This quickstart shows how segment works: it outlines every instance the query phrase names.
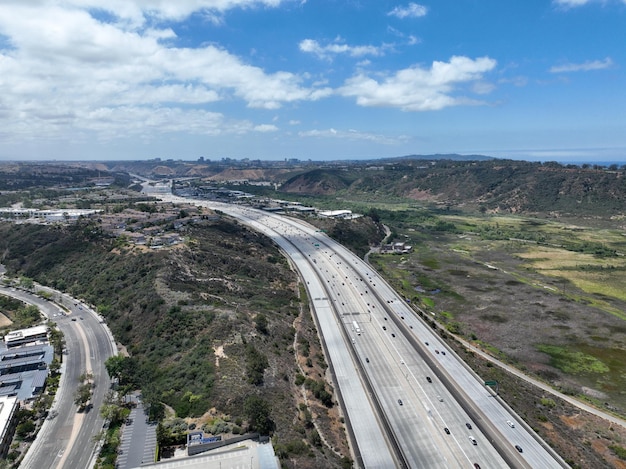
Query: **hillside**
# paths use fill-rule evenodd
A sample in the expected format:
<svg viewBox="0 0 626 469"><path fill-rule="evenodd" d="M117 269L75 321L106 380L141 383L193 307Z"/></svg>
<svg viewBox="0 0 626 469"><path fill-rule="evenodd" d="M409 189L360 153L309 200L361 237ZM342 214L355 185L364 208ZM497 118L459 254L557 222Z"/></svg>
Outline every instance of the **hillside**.
<svg viewBox="0 0 626 469"><path fill-rule="evenodd" d="M130 380L123 383L126 389L140 388L153 417L162 417L165 409L172 408L178 417L214 433L240 433L255 424L248 421L244 405L249 396L257 396L271 408L268 429L272 430L276 449L280 457L298 460L298 467L341 467L341 455L348 455L345 437L330 388L323 378L326 366L304 297L302 302L296 276L276 247L269 239L226 218L220 218L191 225L186 233L186 243L169 249L153 250L129 245L102 232L96 222L84 221L76 225L55 226L0 224L0 249L9 274L29 277L92 303L104 315L121 347L130 354L125 366ZM339 455L323 445L318 430Z"/></svg>
<svg viewBox="0 0 626 469"><path fill-rule="evenodd" d="M355 168L349 172L343 169L314 169L287 180L281 185L281 192L310 195L334 195L353 201L386 202L399 199L419 201L445 207L465 209L491 213L511 213L563 217L589 216L606 218L623 215L626 211L626 182L624 170L582 168L575 166L564 166L554 163L532 163L520 161L497 160L466 162L443 160L426 164L422 161L406 161L374 168Z"/></svg>

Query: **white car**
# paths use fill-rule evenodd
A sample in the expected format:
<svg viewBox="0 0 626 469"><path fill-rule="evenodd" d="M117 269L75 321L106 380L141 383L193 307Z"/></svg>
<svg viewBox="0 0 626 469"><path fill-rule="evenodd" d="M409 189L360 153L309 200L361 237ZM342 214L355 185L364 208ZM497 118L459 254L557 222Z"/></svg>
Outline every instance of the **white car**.
<svg viewBox="0 0 626 469"><path fill-rule="evenodd" d="M474 437L470 435L469 438L469 439L473 445L477 445L477 442Z"/></svg>
<svg viewBox="0 0 626 469"><path fill-rule="evenodd" d="M515 428L515 424L509 420L506 421L506 422L511 428Z"/></svg>

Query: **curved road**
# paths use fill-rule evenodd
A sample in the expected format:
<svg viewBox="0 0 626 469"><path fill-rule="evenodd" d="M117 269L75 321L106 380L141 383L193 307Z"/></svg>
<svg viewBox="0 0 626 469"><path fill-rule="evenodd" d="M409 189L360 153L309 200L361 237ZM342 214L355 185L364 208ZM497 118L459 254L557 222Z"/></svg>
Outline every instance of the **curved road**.
<svg viewBox="0 0 626 469"><path fill-rule="evenodd" d="M56 323L59 329L64 335L67 352L64 356L60 386L51 409L59 414L51 420L46 420L20 466L21 469L64 468L88 468L93 464L97 449L93 437L103 429L104 422L98 411L109 388L109 379L104 364L107 358L116 353L116 347L109 330L105 324L100 323L95 312L77 300L53 290L38 286L37 290L45 290L52 294L54 302L48 301L32 293L9 287L0 287L0 294L13 297L39 308L47 318ZM79 383L79 376L87 371L93 374L95 386L92 401L92 409L79 413L74 401L74 394Z"/></svg>

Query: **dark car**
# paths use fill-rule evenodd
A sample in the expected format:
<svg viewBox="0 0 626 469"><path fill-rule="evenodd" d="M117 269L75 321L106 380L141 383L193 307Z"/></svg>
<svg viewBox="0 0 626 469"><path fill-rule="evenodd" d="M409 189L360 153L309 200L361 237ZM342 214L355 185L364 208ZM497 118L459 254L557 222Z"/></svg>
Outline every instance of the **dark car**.
<svg viewBox="0 0 626 469"><path fill-rule="evenodd" d="M444 430L446 434L450 434L450 430L446 427L445 426Z"/></svg>
<svg viewBox="0 0 626 469"><path fill-rule="evenodd" d="M125 423L127 426L132 424L133 420L131 418L127 418L125 422Z"/></svg>
<svg viewBox="0 0 626 469"><path fill-rule="evenodd" d="M395 338L395 334L393 333L391 334L393 338Z"/></svg>
<svg viewBox="0 0 626 469"><path fill-rule="evenodd" d="M398 399L398 403L401 407L403 404L403 403L401 399Z"/></svg>
<svg viewBox="0 0 626 469"><path fill-rule="evenodd" d="M472 429L472 425L470 423L466 423L466 427L469 429Z"/></svg>
<svg viewBox="0 0 626 469"><path fill-rule="evenodd" d="M386 330L386 326L383 326L383 330Z"/></svg>
<svg viewBox="0 0 626 469"><path fill-rule="evenodd" d="M430 383L432 383L432 379L428 376L427 375L426 380Z"/></svg>
<svg viewBox="0 0 626 469"><path fill-rule="evenodd" d="M479 464L478 463L474 463L474 468L477 469L481 469Z"/></svg>
<svg viewBox="0 0 626 469"><path fill-rule="evenodd" d="M428 346L429 346L429 342L425 342L425 345Z"/></svg>
<svg viewBox="0 0 626 469"><path fill-rule="evenodd" d="M366 357L366 362L369 363L370 361L368 357Z"/></svg>
<svg viewBox="0 0 626 469"><path fill-rule="evenodd" d="M518 452L522 453L523 451L524 450L520 447L522 446L516 445L515 444L515 448L516 448Z"/></svg>

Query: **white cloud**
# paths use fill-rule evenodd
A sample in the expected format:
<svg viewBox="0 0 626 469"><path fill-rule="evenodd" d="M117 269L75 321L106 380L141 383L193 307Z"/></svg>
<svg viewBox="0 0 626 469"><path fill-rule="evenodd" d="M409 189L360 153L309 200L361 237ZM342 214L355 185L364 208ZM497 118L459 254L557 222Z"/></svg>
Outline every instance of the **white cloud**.
<svg viewBox="0 0 626 469"><path fill-rule="evenodd" d="M590 0L554 0L554 2L558 5L569 7L573 7L580 6L584 5L590 2Z"/></svg>
<svg viewBox="0 0 626 469"><path fill-rule="evenodd" d="M612 58L608 57L603 60L587 61L583 63L568 63L556 66L551 67L550 70L551 73L565 73L583 71L587 71L600 70L609 68L613 66Z"/></svg>
<svg viewBox="0 0 626 469"><path fill-rule="evenodd" d="M327 129L316 129L298 132L299 137L328 138L367 141L374 143L389 145L393 145L402 143L406 141L407 137L403 136L392 138L384 135L358 131L353 129L343 130L337 130L333 128Z"/></svg>
<svg viewBox="0 0 626 469"><path fill-rule="evenodd" d="M496 65L496 61L487 57L479 58L475 60L460 56L454 56L447 62L434 61L430 69L423 68L416 66L401 70L392 75L383 76L379 81L362 72L347 80L342 88L338 90L339 94L349 97L355 97L358 105L372 107L393 107L408 111L419 111L438 110L446 107L467 104L482 104L478 101L460 96L456 96L455 92L460 85L467 82L477 83L481 81L483 74L494 69Z"/></svg>
<svg viewBox="0 0 626 469"><path fill-rule="evenodd" d="M405 6L397 6L387 13L388 16L394 16L401 19L407 18L413 18L422 17L427 14L427 7L412 2Z"/></svg>
<svg viewBox="0 0 626 469"><path fill-rule="evenodd" d="M553 0L553 3L561 7L568 8L573 8L583 6L592 3L604 3L608 0ZM620 0L620 2L626 4L626 0Z"/></svg>
<svg viewBox="0 0 626 469"><path fill-rule="evenodd" d="M153 15L174 20L203 8L222 11L228 8L260 5L276 6L281 0L180 0L176 2L139 0L68 0L53 2L42 0L3 0L0 4L0 92L0 135L4 138L72 138L85 132L107 139L116 134L134 133L185 132L206 134L252 131L254 126L246 121L228 120L221 114L199 109L218 100L240 101L252 108L274 109L291 102L320 99L332 93L330 89L307 84L305 76L283 71L268 73L213 45L194 48L175 47L172 41L177 36L169 27L159 28L158 23L151 19L152 28L136 29L125 22L106 22L95 16L103 5L119 18L137 23L138 19Z"/></svg>
<svg viewBox="0 0 626 469"><path fill-rule="evenodd" d="M263 124L259 125L256 125L254 128L255 131L265 133L270 132L274 132L279 130L278 127L272 124Z"/></svg>
<svg viewBox="0 0 626 469"><path fill-rule="evenodd" d="M318 41L311 39L304 39L299 44L299 49L303 52L312 53L321 58L327 58L332 55L345 54L354 57L360 57L368 55L373 56L379 56L383 55L384 51L389 46L384 46L378 47L369 45L353 46L341 43L335 42L324 46L320 45Z"/></svg>

